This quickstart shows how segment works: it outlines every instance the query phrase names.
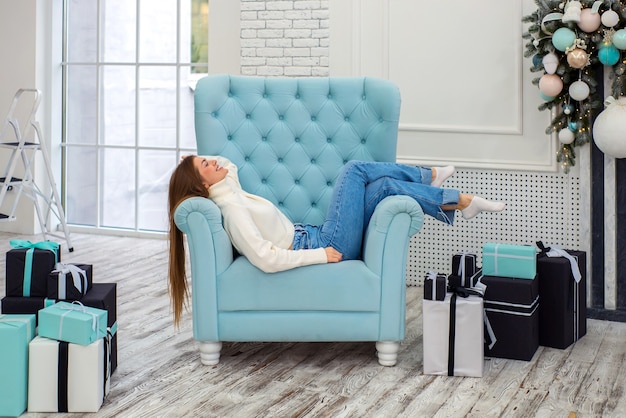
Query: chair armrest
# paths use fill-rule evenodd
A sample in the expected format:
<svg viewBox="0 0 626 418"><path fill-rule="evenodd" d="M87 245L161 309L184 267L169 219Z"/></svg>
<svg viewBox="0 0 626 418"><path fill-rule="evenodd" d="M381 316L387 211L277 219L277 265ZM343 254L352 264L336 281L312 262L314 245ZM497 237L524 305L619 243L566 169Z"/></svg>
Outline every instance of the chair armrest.
<svg viewBox="0 0 626 418"><path fill-rule="evenodd" d="M371 219L364 238L363 255L364 262L373 272L381 277L381 301L380 314L379 341L397 341L398 337L403 338L405 330L406 286L406 263L410 238L422 228L424 220L424 214L419 204L411 198L406 196L389 196L381 201L377 206Z"/></svg>
<svg viewBox="0 0 626 418"><path fill-rule="evenodd" d="M372 271L379 275L388 267L384 264L390 262L394 264L402 262L403 267L406 262L409 242L410 238L422 229L424 218L424 214L419 204L413 199L407 196L389 196L381 201L376 207L366 231L363 248L363 260Z"/></svg>
<svg viewBox="0 0 626 418"><path fill-rule="evenodd" d="M233 260L232 244L222 224L221 210L209 199L200 197L192 197L181 202L175 210L174 221L179 230L186 234L191 268L191 272L193 329L195 339L202 341L218 341L217 314L217 276L229 267Z"/></svg>

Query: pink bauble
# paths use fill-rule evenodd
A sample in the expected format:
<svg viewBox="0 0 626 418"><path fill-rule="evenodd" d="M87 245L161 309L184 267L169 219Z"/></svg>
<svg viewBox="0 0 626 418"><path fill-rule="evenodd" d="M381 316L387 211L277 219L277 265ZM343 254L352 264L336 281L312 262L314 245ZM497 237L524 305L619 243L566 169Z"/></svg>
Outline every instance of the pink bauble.
<svg viewBox="0 0 626 418"><path fill-rule="evenodd" d="M563 87L563 83L561 79L558 75L554 74L544 74L539 81L539 90L547 96L555 97L562 91Z"/></svg>
<svg viewBox="0 0 626 418"><path fill-rule="evenodd" d="M597 12L593 13L591 8L585 8L581 10L580 21L577 25L583 31L588 33L596 31L600 27L601 23L601 15Z"/></svg>

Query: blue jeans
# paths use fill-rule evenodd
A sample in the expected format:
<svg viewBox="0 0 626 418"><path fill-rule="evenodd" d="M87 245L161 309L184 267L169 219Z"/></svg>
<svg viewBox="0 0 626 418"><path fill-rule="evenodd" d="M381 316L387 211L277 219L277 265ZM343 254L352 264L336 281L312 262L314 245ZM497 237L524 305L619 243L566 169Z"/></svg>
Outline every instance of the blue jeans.
<svg viewBox="0 0 626 418"><path fill-rule="evenodd" d="M331 246L341 253L344 260L358 259L361 253L361 248L364 232L378 203L387 196L396 195L405 195L411 197L419 203L425 214L451 225L454 219L454 210L442 210L441 205L454 205L458 203L460 193L456 190L430 186L432 179L432 173L430 168L408 166L394 163L350 161L343 167L335 185L324 223L320 226L300 224L295 224L294 250L302 249L323 248Z"/></svg>

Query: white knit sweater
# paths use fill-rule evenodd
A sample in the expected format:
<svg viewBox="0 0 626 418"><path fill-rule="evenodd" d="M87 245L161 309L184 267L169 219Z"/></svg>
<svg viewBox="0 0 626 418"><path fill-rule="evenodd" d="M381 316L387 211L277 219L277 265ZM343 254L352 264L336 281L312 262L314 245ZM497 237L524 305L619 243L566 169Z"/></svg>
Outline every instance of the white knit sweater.
<svg viewBox="0 0 626 418"><path fill-rule="evenodd" d="M268 273L286 270L300 266L327 263L327 257L324 248L305 250L289 250L292 244L294 236L294 225L273 203L261 197L245 192L239 182L236 165L224 157L216 156L204 156L207 160L216 159L219 165L228 169L227 177L208 188L210 197L221 210L224 221L224 227L229 236L234 247L254 265L263 271Z"/></svg>

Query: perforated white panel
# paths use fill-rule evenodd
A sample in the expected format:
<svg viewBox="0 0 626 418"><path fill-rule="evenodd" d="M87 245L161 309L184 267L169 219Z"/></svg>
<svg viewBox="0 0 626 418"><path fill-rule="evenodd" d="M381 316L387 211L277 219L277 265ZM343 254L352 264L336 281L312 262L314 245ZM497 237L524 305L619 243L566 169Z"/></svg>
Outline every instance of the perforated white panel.
<svg viewBox="0 0 626 418"><path fill-rule="evenodd" d="M507 205L505 211L497 214L483 213L470 220L465 220L458 211L453 226L449 226L427 216L423 229L411 240L407 265L407 285L422 285L424 275L431 270L447 274L451 274L451 261L454 254L465 251L477 254L479 265L481 261L481 249L484 242L491 242L533 245L539 240L548 245L556 245L562 248L579 248L580 235L579 192L580 185L578 177L563 174L469 170L457 170L456 174L445 182L443 186L447 188L455 188L464 193L479 195L491 200L504 201Z"/></svg>

